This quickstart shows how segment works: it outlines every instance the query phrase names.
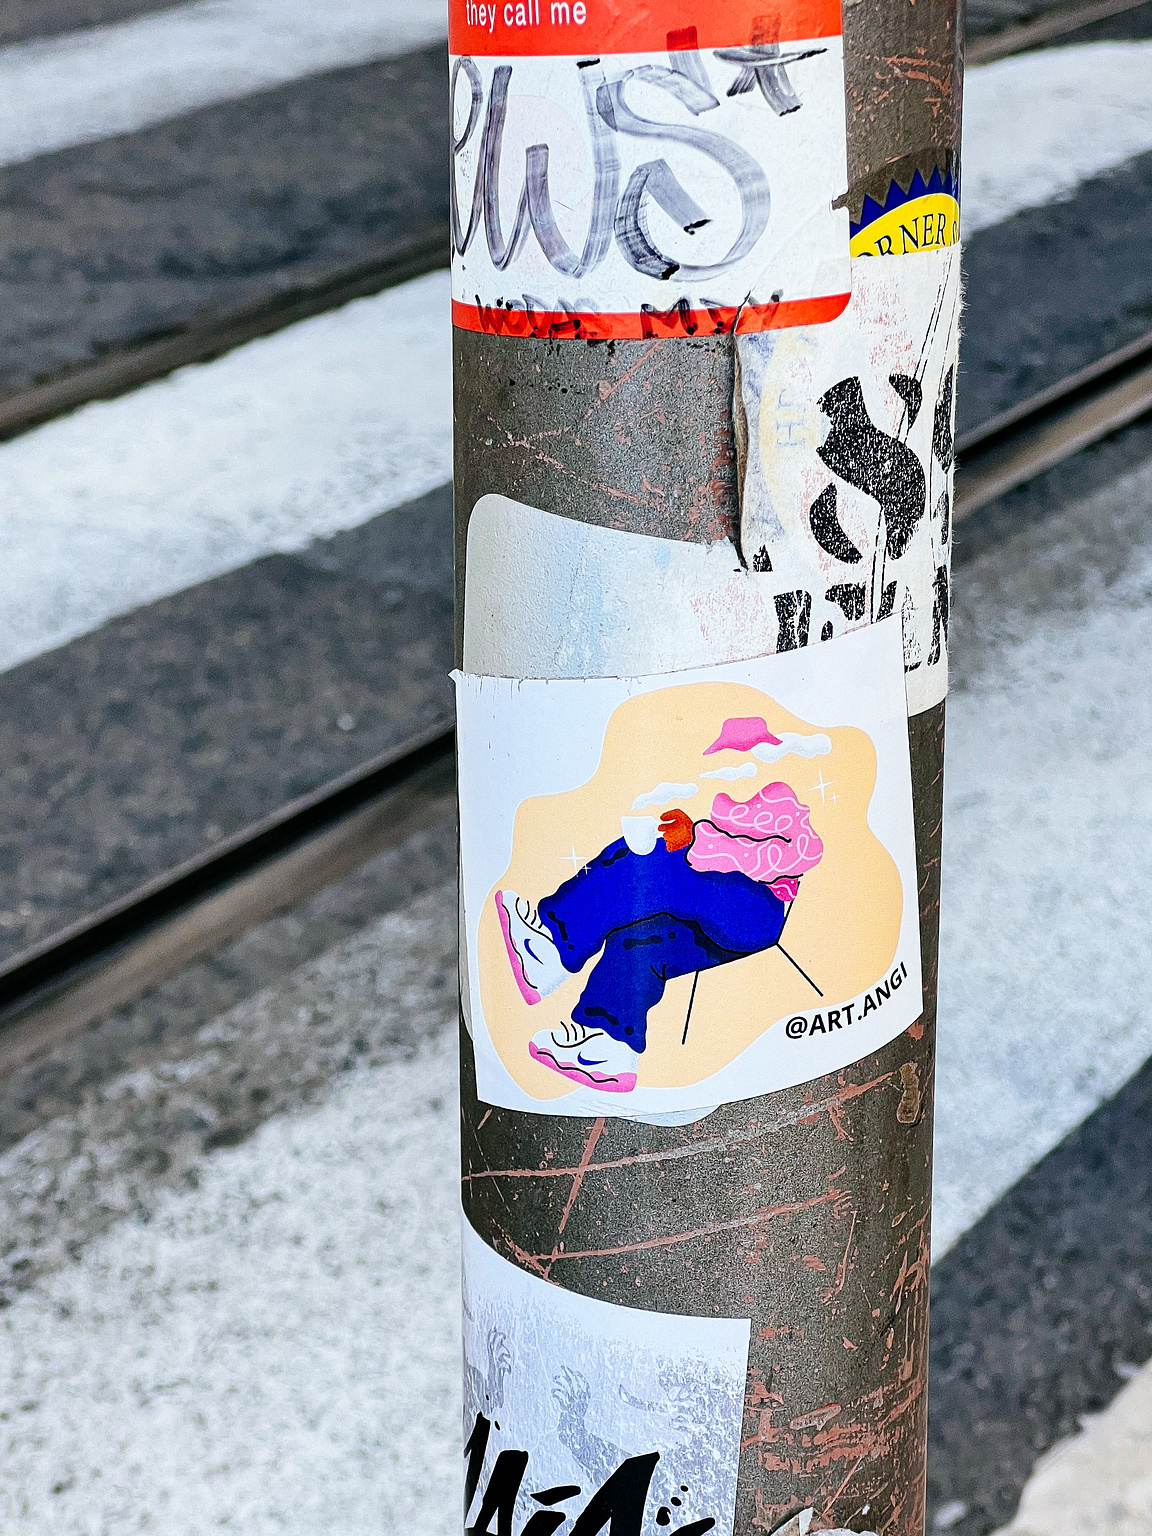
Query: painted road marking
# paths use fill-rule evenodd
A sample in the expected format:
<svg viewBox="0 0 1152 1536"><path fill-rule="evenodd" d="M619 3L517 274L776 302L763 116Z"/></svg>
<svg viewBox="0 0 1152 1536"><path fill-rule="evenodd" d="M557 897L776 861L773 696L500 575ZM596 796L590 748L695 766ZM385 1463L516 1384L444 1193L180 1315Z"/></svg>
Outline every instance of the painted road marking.
<svg viewBox="0 0 1152 1536"><path fill-rule="evenodd" d="M956 570L944 834L934 1256L938 1257L1032 1165L1126 1081L1152 1053L1152 1018L1147 1007L1147 908L1152 898L1152 878L1145 852L1152 839L1152 708L1141 660L1152 646L1152 611L1145 600L1152 569L1147 509L1152 499L1151 462L1060 514L998 542L981 558Z"/></svg>
<svg viewBox="0 0 1152 1536"><path fill-rule="evenodd" d="M1022 54L966 71L964 92L962 231L965 236L1010 217L1013 213L1066 196L1080 183L1152 148L1152 96L1147 87L1152 74L1152 40L1089 43Z"/></svg>
<svg viewBox="0 0 1152 1536"><path fill-rule="evenodd" d="M378 1532L454 1536L460 1531L460 1220L453 964L455 882L378 921L209 1024L184 1059L124 1074L97 1093L89 1120L59 1120L0 1157L4 1209L53 1190L54 1231L22 1223L28 1261L55 1269L4 1311L0 1327L0 1435L5 1461L0 1520L5 1535L149 1529L173 1535L236 1526L256 1536ZM119 1112L125 1102L150 1105L149 1140L174 1092L186 1106L189 1126L211 1111L213 1077L237 1051L277 1096L291 1084L264 1076L269 1060L313 1101L300 1113L278 1116L239 1148L195 1159L182 1192L151 1182L157 1159L133 1155L139 1131ZM346 1061L326 1088L316 1079L325 1048ZM136 1215L97 1236L110 1209ZM78 1263L67 1262L68 1243L78 1237L85 1250Z"/></svg>
<svg viewBox="0 0 1152 1536"><path fill-rule="evenodd" d="M9 667L85 632L114 616L268 554L302 549L314 539L360 524L445 482L451 472L449 278L437 272L242 347L209 365L191 367L117 400L90 405L0 448L0 536L7 554L0 572L0 667Z"/></svg>
<svg viewBox="0 0 1152 1536"><path fill-rule="evenodd" d="M1089 1531L1107 1536L1147 1536L1152 1524L1152 1364L1139 1370L1132 1362L1120 1362L1120 1371L1129 1376L1128 1382L1104 1412L1086 1419L1082 1430L1054 1447L1040 1462L1024 1490L1018 1514L997 1536L1080 1536Z"/></svg>
<svg viewBox="0 0 1152 1536"><path fill-rule="evenodd" d="M9 164L70 146L128 133L185 112L327 70L403 53L447 37L447 0L230 0L200 0L113 25L0 48L0 164Z"/></svg>

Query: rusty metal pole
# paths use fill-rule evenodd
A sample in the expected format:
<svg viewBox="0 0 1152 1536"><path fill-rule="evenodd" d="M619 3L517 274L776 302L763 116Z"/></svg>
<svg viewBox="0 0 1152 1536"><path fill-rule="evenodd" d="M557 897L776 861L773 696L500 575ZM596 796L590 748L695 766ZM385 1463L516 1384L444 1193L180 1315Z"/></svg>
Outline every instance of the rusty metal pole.
<svg viewBox="0 0 1152 1536"><path fill-rule="evenodd" d="M916 1536L924 1529L932 1115L955 330L961 59L957 0L847 0L843 12L844 180L825 189L851 247L851 305L826 300L833 281L732 295L724 286L723 255L761 226L731 210L732 162L679 169L696 129L725 133L731 104L762 111L766 132L799 132L817 105L808 62L840 26L815 4L744 8L655 0L652 15L611 0L484 5L452 0L455 385L458 663L466 675L594 677L584 628L609 623L597 584L608 556L579 542L544 547L557 523L732 551L749 575L767 583L760 654L847 645L871 619L903 624L923 1002L911 1027L835 1071L688 1117L625 1118L607 1093L572 1115L483 1100L477 1089L477 1021L465 998L461 1033L462 1189L467 1238L549 1294L639 1311L671 1340L690 1319L749 1320L734 1501L694 1502L700 1478L658 1482L691 1411L689 1386L663 1377L663 1401L575 1356L561 1370L517 1346L517 1317L466 1272L465 1300L481 1343L466 1358L466 1528L483 1536L657 1532L850 1530ZM569 645L525 665L523 560L530 558L570 621ZM620 259L668 300L611 306L599 278ZM630 1407L635 1433L610 1436L595 1415L598 1389ZM709 275L690 282L666 257L712 237ZM484 586L472 589L476 505L487 498ZM703 658L660 654L648 625L650 664L629 671L670 674ZM536 1405L540 1436L530 1445L514 1440L517 1396ZM762 242L794 193L766 163L772 198ZM566 188L564 145L577 141L583 171ZM528 510L522 546L510 503ZM901 285L937 293L926 309ZM647 590L632 595L643 628Z"/></svg>

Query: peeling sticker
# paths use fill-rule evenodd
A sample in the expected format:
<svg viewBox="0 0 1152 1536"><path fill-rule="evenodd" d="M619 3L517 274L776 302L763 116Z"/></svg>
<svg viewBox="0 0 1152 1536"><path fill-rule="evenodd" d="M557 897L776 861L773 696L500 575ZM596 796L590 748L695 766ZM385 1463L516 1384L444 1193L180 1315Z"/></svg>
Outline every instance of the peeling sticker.
<svg viewBox="0 0 1152 1536"><path fill-rule="evenodd" d="M884 260L854 259L852 301L841 317L829 325L737 339L741 412L745 422L740 541L747 561L768 582L776 612L776 650L800 649L895 615L903 631L909 712L916 715L946 695L955 391L960 306L960 250L955 246Z"/></svg>
<svg viewBox="0 0 1152 1536"><path fill-rule="evenodd" d="M471 1532L518 1531L545 1536L569 1519L573 1535L592 1536L609 1528L614 1536L655 1536L665 1528L686 1536L732 1536L750 1321L661 1314L579 1296L525 1272L490 1249L464 1220L463 1243L465 1526Z"/></svg>
<svg viewBox="0 0 1152 1536"><path fill-rule="evenodd" d="M767 10L756 0L674 0L659 11L610 0L450 0L452 147L451 214L454 324L499 334L592 339L706 335L823 323L843 311L849 296L849 218L832 204L847 186L841 9L836 0L788 0Z"/></svg>
<svg viewBox="0 0 1152 1536"><path fill-rule="evenodd" d="M809 1080L859 1060L907 1028L922 1011L913 824L900 625L894 620L805 651L650 677L522 680L457 673L463 930L479 1097L486 1103L556 1114L608 1114L650 1120L695 1118L710 1108ZM648 817L634 814L658 777L657 794L687 788ZM701 794L698 781L727 767L737 771Z"/></svg>
<svg viewBox="0 0 1152 1536"><path fill-rule="evenodd" d="M906 189L894 180L882 204L865 194L860 222L851 224L851 253L853 257L901 255L944 248L958 243L960 236L958 189L953 174L936 169L926 182L918 170Z"/></svg>
<svg viewBox="0 0 1152 1536"><path fill-rule="evenodd" d="M919 1081L919 1069L915 1063L909 1062L901 1065L899 1077L902 1092L897 1111L897 1119L902 1124L911 1125L917 1123L920 1115L921 1101L921 1093Z"/></svg>

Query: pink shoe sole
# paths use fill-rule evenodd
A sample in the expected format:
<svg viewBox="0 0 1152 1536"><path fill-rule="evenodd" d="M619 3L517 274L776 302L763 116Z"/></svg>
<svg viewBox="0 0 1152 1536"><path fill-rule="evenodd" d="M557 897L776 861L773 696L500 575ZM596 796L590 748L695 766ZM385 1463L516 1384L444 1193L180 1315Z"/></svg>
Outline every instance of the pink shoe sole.
<svg viewBox="0 0 1152 1536"><path fill-rule="evenodd" d="M497 891L494 896L506 949L514 978L524 999L531 1006L541 1002L541 995L528 983L524 973L522 963L511 938L509 920L504 904L502 891Z"/></svg>
<svg viewBox="0 0 1152 1536"><path fill-rule="evenodd" d="M539 1063L577 1083L585 1084L601 1091L621 1093L628 1093L635 1089L637 1079L635 1073L624 1073L610 1077L598 1075L581 1068L566 1066L549 1053L540 1050L533 1041L528 1043L529 1054Z"/></svg>

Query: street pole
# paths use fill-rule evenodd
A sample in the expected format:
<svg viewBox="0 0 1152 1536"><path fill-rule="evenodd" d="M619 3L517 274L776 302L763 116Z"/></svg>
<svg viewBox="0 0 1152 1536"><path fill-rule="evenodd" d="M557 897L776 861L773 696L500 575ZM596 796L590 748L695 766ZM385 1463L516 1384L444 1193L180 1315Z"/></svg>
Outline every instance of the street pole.
<svg viewBox="0 0 1152 1536"><path fill-rule="evenodd" d="M908 1536L924 1531L932 1117L958 265L961 53L956 0L849 0L835 5L661 0L654 16L617 0L452 2L455 476L462 893L461 1125L465 1254L465 1529L486 1536L854 1530ZM741 805L762 792L752 832L741 841ZM899 731L891 730L891 667L900 681ZM675 891L651 874L675 866Z"/></svg>

